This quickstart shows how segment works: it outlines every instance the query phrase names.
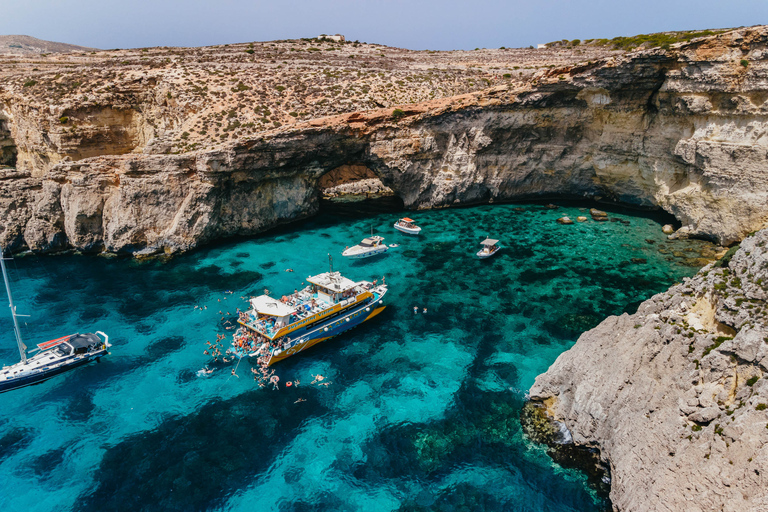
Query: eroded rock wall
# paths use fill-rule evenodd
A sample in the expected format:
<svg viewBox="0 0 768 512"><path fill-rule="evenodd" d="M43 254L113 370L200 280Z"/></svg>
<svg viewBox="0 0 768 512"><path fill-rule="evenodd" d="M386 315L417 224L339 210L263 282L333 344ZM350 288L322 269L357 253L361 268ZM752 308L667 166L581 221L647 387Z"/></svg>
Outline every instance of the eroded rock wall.
<svg viewBox="0 0 768 512"><path fill-rule="evenodd" d="M317 209L318 179L327 171L351 164L366 166L411 209L555 195L580 196L666 209L683 223L681 233L707 237L724 244L735 242L768 221L768 140L765 135L768 128L768 28L759 27L735 31L664 50L651 50L575 67L550 70L523 87L500 86L476 93L407 106L329 117L281 128L251 140L244 139L218 150L160 155L162 143L153 130L175 118L160 115L171 107L164 95L142 96L141 83L133 93L137 104L55 107L49 116L11 103L2 108L20 152L16 178L8 172L0 182L1 244L47 251L70 247L88 250L178 252L219 237L257 233L278 223L312 214Z"/></svg>
<svg viewBox="0 0 768 512"><path fill-rule="evenodd" d="M611 469L611 500L616 510L756 511L768 508L768 493L765 480L768 470L768 353L768 229L742 241L740 248L721 268L709 264L698 275L643 303L636 314L609 318L580 337L574 347L561 355L545 374L538 376L530 392L532 400L546 402L551 416L568 427L575 443L598 448Z"/></svg>

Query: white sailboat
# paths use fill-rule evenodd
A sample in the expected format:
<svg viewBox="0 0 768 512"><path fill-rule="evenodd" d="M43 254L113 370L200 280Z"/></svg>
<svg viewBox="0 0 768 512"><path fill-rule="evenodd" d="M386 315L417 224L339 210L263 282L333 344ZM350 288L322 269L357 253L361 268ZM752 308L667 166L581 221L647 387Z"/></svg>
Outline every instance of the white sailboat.
<svg viewBox="0 0 768 512"><path fill-rule="evenodd" d="M0 264L7 293L13 321L14 331L21 359L19 363L9 366L3 366L0 370L0 393L40 383L54 376L97 359L106 354L109 347L108 336L100 331L82 334L78 333L66 336L38 344L31 352L37 352L33 355L28 357L27 348L22 339L17 317L27 315L19 315L14 304L2 251L0 249Z"/></svg>

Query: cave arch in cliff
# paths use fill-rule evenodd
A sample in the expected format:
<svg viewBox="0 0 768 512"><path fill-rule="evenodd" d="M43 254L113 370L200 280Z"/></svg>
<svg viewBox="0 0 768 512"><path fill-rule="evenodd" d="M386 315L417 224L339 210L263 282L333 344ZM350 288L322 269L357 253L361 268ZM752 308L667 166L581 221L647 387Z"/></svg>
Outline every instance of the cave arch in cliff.
<svg viewBox="0 0 768 512"><path fill-rule="evenodd" d="M380 176L373 170L361 163L343 164L327 172L319 177L317 184L320 195L323 199L332 200L348 198L359 199L389 197L396 197L395 192L383 183Z"/></svg>

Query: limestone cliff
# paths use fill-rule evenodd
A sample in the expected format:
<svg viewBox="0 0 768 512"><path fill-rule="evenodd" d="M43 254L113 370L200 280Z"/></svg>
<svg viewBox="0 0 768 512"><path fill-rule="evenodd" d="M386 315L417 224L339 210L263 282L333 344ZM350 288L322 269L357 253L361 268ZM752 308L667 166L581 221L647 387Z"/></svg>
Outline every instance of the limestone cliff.
<svg viewBox="0 0 768 512"><path fill-rule="evenodd" d="M409 105L298 122L207 150L162 155L155 111L130 108L150 93L139 84L127 104L94 104L92 100L68 108L79 121L74 131L58 106L48 112L15 101L13 92L6 94L0 115L12 136L26 144L16 157L16 171L6 170L0 178L0 244L46 252L68 247L123 252L183 251L215 238L256 233L282 222L312 214L317 208L320 176L343 165L361 165L369 169L410 208L427 208L546 195L582 196L666 209L684 224L681 233L711 238L726 245L763 226L768 218L766 167L768 94L768 28L756 26L664 49L649 50L539 73L531 82L502 84L482 91Z"/></svg>
<svg viewBox="0 0 768 512"><path fill-rule="evenodd" d="M744 240L735 254L705 268L694 277L643 303L636 314L608 318L594 329L582 335L573 348L562 354L546 373L539 376L530 392L533 401L546 402L549 415L568 426L575 444L599 448L602 458L610 464L612 504L620 511L672 510L677 511L755 511L768 509L768 493L765 480L768 470L768 373L768 246L768 229Z"/></svg>

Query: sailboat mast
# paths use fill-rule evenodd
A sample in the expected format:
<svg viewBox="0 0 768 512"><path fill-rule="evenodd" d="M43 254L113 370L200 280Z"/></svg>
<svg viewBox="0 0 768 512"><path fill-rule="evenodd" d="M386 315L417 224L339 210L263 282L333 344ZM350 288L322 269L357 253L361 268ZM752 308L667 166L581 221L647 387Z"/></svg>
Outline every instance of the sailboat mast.
<svg viewBox="0 0 768 512"><path fill-rule="evenodd" d="M2 270L3 277L9 300L9 306L11 310L14 326L14 330L20 354L22 362L26 363L27 359L26 354L26 348L22 341L21 334L16 315L16 310L14 304L4 261L2 249L0 251L0 266Z"/></svg>

